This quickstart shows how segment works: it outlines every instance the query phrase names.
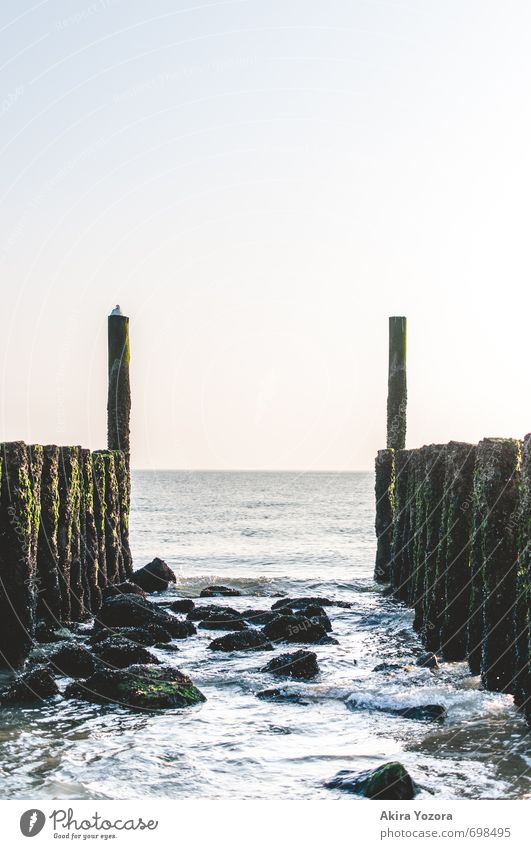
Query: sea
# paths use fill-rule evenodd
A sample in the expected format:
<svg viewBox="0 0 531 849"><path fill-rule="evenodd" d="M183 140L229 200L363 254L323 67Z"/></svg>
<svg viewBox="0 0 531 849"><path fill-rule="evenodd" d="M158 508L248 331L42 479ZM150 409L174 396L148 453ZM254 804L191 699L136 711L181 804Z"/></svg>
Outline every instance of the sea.
<svg viewBox="0 0 531 849"><path fill-rule="evenodd" d="M201 631L187 640L174 641L179 652L153 651L191 676L208 700L193 708L144 713L62 699L37 707L3 708L0 732L0 773L3 798L83 799L188 798L225 799L357 799L352 795L325 785L340 769L360 772L398 759L415 779L422 799L517 799L529 797L530 737L509 696L481 691L479 678L471 676L465 663L442 663L436 672L414 665L424 649L412 627L412 611L390 599L374 581L374 475L368 472L134 471L132 489L131 544L136 569L159 556L175 571L177 581L159 600L198 596L203 587L220 582L243 593L224 602L237 609L268 609L281 596L323 596L352 604L348 607L326 607L338 644L312 647L318 657L320 676L309 682L282 681L261 670L273 652L222 653L209 650L209 643L219 632ZM443 721L418 721L394 714L393 709L438 704L447 709ZM271 702L257 698L258 691L277 686L287 701ZM375 671L382 663L397 665L397 669Z"/></svg>

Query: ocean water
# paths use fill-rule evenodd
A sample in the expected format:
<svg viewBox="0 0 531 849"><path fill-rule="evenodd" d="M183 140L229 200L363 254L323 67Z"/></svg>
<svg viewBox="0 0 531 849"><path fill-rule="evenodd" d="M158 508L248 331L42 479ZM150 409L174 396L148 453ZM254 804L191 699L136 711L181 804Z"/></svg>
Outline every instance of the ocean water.
<svg viewBox="0 0 531 849"><path fill-rule="evenodd" d="M203 631L185 641L176 641L179 653L157 653L189 674L207 697L206 703L193 708L145 714L60 699L41 708L3 709L0 736L0 774L5 798L209 798L276 799L353 798L341 791L327 789L324 783L342 769L364 770L395 758L406 765L426 798L523 798L529 796L529 734L510 697L480 691L478 678L471 677L465 664L445 664L435 673L413 666L423 649L412 627L412 612L386 598L372 578L375 551L373 474L367 473L219 472L134 472L130 542L137 567L160 555L175 571L178 583L160 598L197 597L201 588L216 581L238 588L244 595L227 601L234 608L269 608L277 595L324 595L352 603L351 608L327 607L339 645L316 646L321 675L310 683L283 682L260 670L274 653L217 653L206 646L219 632ZM386 713L387 708L441 703L448 711L443 723L415 721ZM304 702L272 703L256 699L256 692L276 685ZM374 672L374 666L385 661L407 665L406 671Z"/></svg>

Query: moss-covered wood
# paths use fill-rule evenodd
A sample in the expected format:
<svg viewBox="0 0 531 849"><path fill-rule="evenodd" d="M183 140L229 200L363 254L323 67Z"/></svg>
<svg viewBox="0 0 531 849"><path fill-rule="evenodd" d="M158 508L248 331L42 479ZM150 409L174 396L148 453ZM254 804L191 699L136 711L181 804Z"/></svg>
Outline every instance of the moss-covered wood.
<svg viewBox="0 0 531 849"><path fill-rule="evenodd" d="M97 582L101 592L107 585L106 542L105 520L106 512L106 469L104 457L104 452L93 452L92 456L94 517L98 548Z"/></svg>
<svg viewBox="0 0 531 849"><path fill-rule="evenodd" d="M438 564L438 570L442 583L443 606L439 616L440 626L439 642L441 650L446 660L453 661L464 660L466 656L467 632L467 624L470 599L470 576L469 571L473 482L476 446L466 443L450 442L447 448L444 488L444 499L441 532L440 560Z"/></svg>
<svg viewBox="0 0 531 849"><path fill-rule="evenodd" d="M37 602L37 617L42 619L51 625L58 625L61 621L61 594L59 581L58 546L59 506L59 448L54 445L46 445L43 450L43 464L41 480L41 508L37 555L38 595Z"/></svg>
<svg viewBox="0 0 531 849"><path fill-rule="evenodd" d="M31 455L26 445L20 441L1 444L0 507L0 664L5 667L18 667L22 665L32 645L35 624L37 564L36 558L40 512L40 478L42 467L42 448L34 445Z"/></svg>
<svg viewBox="0 0 531 849"><path fill-rule="evenodd" d="M445 469L446 445L435 445L427 446L425 500L426 552L424 575L423 618L422 630L425 644L431 651L439 650L440 619L444 605L444 587L443 583L444 565L440 560L440 548L443 538L441 525L443 509Z"/></svg>
<svg viewBox="0 0 531 849"><path fill-rule="evenodd" d="M389 572L389 579L394 589L399 588L405 569L405 554L408 537L409 512L408 507L408 483L410 464L410 452L406 450L395 451L394 515L394 519L391 550L391 560Z"/></svg>
<svg viewBox="0 0 531 849"><path fill-rule="evenodd" d="M531 725L531 562L531 433L523 440L520 489L520 508L518 526L518 545L519 557L517 573L515 616L515 684L514 689L515 701L523 710Z"/></svg>
<svg viewBox="0 0 531 849"><path fill-rule="evenodd" d="M63 623L78 618L80 606L79 598L82 593L80 554L80 478L79 447L59 447L59 521L58 532L59 578L61 594L61 609Z"/></svg>
<svg viewBox="0 0 531 849"><path fill-rule="evenodd" d="M468 653L472 660L471 668L476 672L478 662L484 686L491 690L510 691L514 688L514 626L518 553L517 544L521 447L516 439L485 439L478 444L474 476L474 535L471 558L472 588L470 619L470 640Z"/></svg>
<svg viewBox="0 0 531 849"><path fill-rule="evenodd" d="M121 315L110 315L108 319L108 392L108 449L113 450L123 451L128 467L130 451L130 421L131 399L129 371L130 357L129 324L129 318Z"/></svg>
<svg viewBox="0 0 531 849"><path fill-rule="evenodd" d="M133 574L133 562L129 542L129 522L130 506L131 486L129 465L123 452L113 452L115 459L115 467L117 479L120 520L119 532L121 549L120 567L122 580L126 580Z"/></svg>
<svg viewBox="0 0 531 849"><path fill-rule="evenodd" d="M98 580L99 550L95 518L94 497L94 485L92 455L88 449L82 449L80 455L82 479L81 515L81 557L84 585L85 605L88 611L94 613L98 612L101 606L102 596Z"/></svg>
<svg viewBox="0 0 531 849"><path fill-rule="evenodd" d="M375 466L375 480L376 512L375 527L377 539L377 548L375 572L375 579L380 582L385 582L389 580L392 548L394 483L394 452L389 449L378 451Z"/></svg>
<svg viewBox="0 0 531 849"><path fill-rule="evenodd" d="M405 448L406 434L407 377L406 372L406 339L407 321L405 317L389 317L389 358L388 381L387 418L387 448L398 450Z"/></svg>
<svg viewBox="0 0 531 849"><path fill-rule="evenodd" d="M120 524L120 505L115 460L115 452L107 451L94 452L102 457L105 471L105 516L104 523L106 570L107 584L119 583L123 578L122 552Z"/></svg>

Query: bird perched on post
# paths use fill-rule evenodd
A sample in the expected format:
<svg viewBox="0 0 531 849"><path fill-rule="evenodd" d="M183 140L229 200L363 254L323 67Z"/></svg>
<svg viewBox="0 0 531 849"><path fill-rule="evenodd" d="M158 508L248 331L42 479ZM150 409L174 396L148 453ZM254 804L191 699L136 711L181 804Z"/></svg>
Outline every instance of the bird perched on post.
<svg viewBox="0 0 531 849"><path fill-rule="evenodd" d="M121 316L122 314L121 308L119 304L117 304L113 310L112 309L111 315L116 315Z"/></svg>

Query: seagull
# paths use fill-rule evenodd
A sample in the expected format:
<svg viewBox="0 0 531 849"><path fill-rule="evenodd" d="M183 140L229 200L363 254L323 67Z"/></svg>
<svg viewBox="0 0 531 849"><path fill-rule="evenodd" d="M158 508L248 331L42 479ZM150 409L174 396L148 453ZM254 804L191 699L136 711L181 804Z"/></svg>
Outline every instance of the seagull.
<svg viewBox="0 0 531 849"><path fill-rule="evenodd" d="M117 304L110 314L113 316L121 316L122 314L121 308L119 304Z"/></svg>

